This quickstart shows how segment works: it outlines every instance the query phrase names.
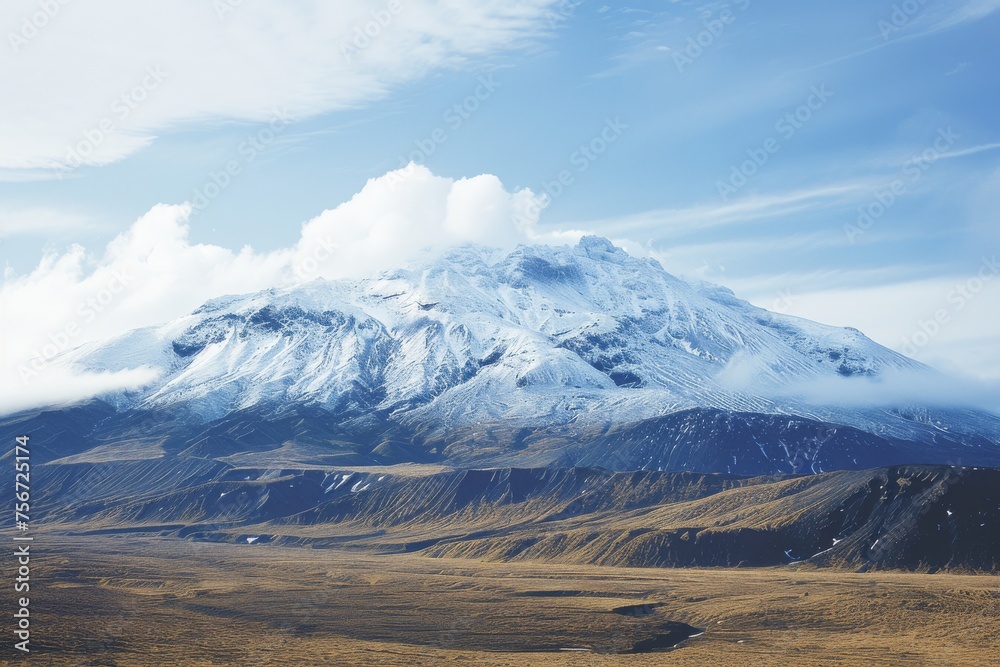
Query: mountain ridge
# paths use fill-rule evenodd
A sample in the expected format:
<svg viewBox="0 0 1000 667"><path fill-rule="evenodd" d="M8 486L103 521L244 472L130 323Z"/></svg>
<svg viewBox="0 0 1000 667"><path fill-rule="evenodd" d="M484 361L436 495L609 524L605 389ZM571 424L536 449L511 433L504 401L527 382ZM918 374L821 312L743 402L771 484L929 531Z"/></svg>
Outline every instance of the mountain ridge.
<svg viewBox="0 0 1000 667"><path fill-rule="evenodd" d="M502 561L535 561L644 567L819 565L863 569L994 571L1000 566L998 469L912 465L806 475L741 476L690 472L612 471L595 467L497 468L403 473L381 469L334 468L320 469L242 467L190 459L181 467L170 461L107 462L95 464L46 464L38 470L48 481L37 508L45 529L73 535L108 534L163 535L197 541L344 549L382 553L418 552L427 556Z"/></svg>

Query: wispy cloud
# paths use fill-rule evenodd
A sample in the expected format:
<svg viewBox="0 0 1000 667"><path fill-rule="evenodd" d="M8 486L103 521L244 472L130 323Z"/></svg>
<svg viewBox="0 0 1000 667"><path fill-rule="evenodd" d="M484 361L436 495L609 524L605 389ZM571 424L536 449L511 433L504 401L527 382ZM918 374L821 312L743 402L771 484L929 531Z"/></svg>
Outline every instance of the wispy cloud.
<svg viewBox="0 0 1000 667"><path fill-rule="evenodd" d="M899 262L883 266L862 268L857 266L849 271L831 267L821 267L808 271L787 271L750 275L725 279L724 283L742 297L766 307L769 299L777 292L791 291L804 296L802 301L811 300L809 306L818 306L824 303L837 306L830 310L838 316L850 314L849 308L841 311L840 306L853 299L860 300L867 297L876 302L886 296L881 290L901 290L916 301L919 294L939 288L953 279L940 277L948 275L950 267L943 265L930 265ZM813 312L813 319L824 321L822 317Z"/></svg>
<svg viewBox="0 0 1000 667"><path fill-rule="evenodd" d="M988 143L960 150L940 154L937 159L945 159L962 157L988 151L1000 149L1000 143Z"/></svg>
<svg viewBox="0 0 1000 667"><path fill-rule="evenodd" d="M87 216L61 211L49 208L28 208L24 209L0 209L0 239L14 236L43 235L71 231L90 230L95 227L95 221Z"/></svg>
<svg viewBox="0 0 1000 667"><path fill-rule="evenodd" d="M41 13L35 0L14 0L4 9L18 27L4 39L0 84L5 93L0 115L0 170L50 169L53 163L100 165L116 162L150 144L157 132L184 124L210 125L228 121L267 122L278 108L297 120L365 104L433 71L461 65L487 55L528 47L553 29L559 19L558 0L537 0L448 3L420 0L392 3L352 0L330 3L311 0L291 6L275 3L202 2L195 0L150 0L140 5L114 0L98 0L82 5L57 3L58 13L39 26L32 23Z"/></svg>
<svg viewBox="0 0 1000 667"><path fill-rule="evenodd" d="M917 39L943 31L963 24L977 21L987 17L1000 9L1000 0L973 0L957 7L944 2L937 12L932 12L926 25L917 32L910 35L903 35L907 39Z"/></svg>
<svg viewBox="0 0 1000 667"><path fill-rule="evenodd" d="M621 217L577 223L575 226L603 231L612 229L616 233L655 233L665 234L673 232L697 230L781 217L811 209L841 206L852 200L870 193L871 183L855 182L821 186L768 195L751 195L729 203L703 203L681 208L659 209Z"/></svg>
<svg viewBox="0 0 1000 667"><path fill-rule="evenodd" d="M0 168L0 182L13 183L23 183L60 180L74 175L58 168L57 164L53 163L51 168L47 169L41 168L17 169L10 169Z"/></svg>
<svg viewBox="0 0 1000 667"><path fill-rule="evenodd" d="M849 53L804 69L809 70L821 68L856 58L893 45L921 39L967 23L971 23L987 17L1000 9L1000 0L973 0L957 7L946 3L941 3L936 10L932 8L925 8L911 20L909 15L904 14L907 20L902 26L896 26L891 23L891 17L881 19L882 29L877 22L874 27L880 33L871 38L881 40L871 46Z"/></svg>

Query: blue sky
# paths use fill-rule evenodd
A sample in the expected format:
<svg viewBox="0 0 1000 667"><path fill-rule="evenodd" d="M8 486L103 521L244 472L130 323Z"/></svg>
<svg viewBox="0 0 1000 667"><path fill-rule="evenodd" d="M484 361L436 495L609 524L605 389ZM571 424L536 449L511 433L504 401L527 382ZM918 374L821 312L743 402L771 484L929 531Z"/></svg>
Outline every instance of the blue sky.
<svg viewBox="0 0 1000 667"><path fill-rule="evenodd" d="M538 231L585 230L605 235L660 258L667 271L724 284L758 305L862 330L890 347L901 350L943 310L947 315L927 341L904 352L953 371L1000 378L1000 279L989 260L1000 250L1000 129L998 125L1000 0L818 3L568 2L461 3L352 2L342 17L304 2L300 11L269 2L232 2L222 16L189 3L150 3L148 12L160 21L129 14L126 3L66 4L26 38L39 2L15 2L3 10L3 65L9 96L0 113L0 136L10 148L0 167L0 239L9 289L77 242L97 264L107 244L158 203L195 202L233 160L239 169L215 198L189 215L187 235L191 243L272 253L297 243L303 223L353 197L369 182L415 158L435 175L456 179L493 173L507 190L541 193L565 171L571 180L542 212ZM108 117L116 123L87 165L76 167L70 152ZM363 49L343 54L356 30L379 16L392 16ZM593 143L600 155L580 150Z"/></svg>

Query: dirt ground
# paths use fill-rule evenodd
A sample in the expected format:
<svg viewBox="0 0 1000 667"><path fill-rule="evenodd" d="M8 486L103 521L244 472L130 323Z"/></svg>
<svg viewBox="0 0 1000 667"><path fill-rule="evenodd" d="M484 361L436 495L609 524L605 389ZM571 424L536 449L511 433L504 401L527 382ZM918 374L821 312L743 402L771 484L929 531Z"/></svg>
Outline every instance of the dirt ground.
<svg viewBox="0 0 1000 667"><path fill-rule="evenodd" d="M30 656L17 655L8 642L0 664L139 666L168 665L200 666L367 665L379 666L666 665L758 666L861 665L995 665L1000 654L1000 578L987 575L867 573L798 568L740 569L635 569L531 563L500 564L454 559L246 545L205 544L173 539L102 536L73 537L46 535L34 541L31 601L32 639ZM667 650L644 652L679 626L703 633Z"/></svg>

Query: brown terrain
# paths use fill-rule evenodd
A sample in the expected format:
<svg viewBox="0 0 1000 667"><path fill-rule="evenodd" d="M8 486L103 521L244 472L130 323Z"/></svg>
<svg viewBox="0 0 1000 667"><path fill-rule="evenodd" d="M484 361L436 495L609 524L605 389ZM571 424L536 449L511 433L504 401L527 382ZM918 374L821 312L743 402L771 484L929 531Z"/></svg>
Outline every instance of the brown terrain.
<svg viewBox="0 0 1000 667"><path fill-rule="evenodd" d="M5 660L2 664L138 666L425 665L714 665L994 665L1000 652L1000 587L994 575L928 574L879 571L863 573L803 564L764 568L633 568L535 562L501 562L253 544L220 544L128 535L71 536L37 533L33 547L32 598L32 654ZM669 650L666 646L689 634L704 631Z"/></svg>
<svg viewBox="0 0 1000 667"><path fill-rule="evenodd" d="M1000 470L971 467L901 466L808 475L748 476L686 472L612 471L596 468L508 468L461 470L425 465L335 467L306 462L280 467L166 456L147 459L53 461L33 468L31 607L32 654L16 654L9 642L0 663L67 666L228 666L337 665L358 666L687 665L808 666L851 665L994 665L1000 652Z"/></svg>

